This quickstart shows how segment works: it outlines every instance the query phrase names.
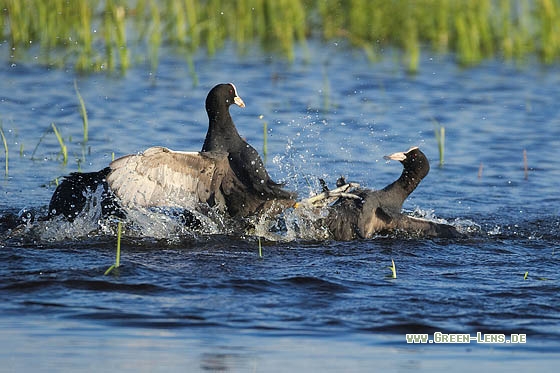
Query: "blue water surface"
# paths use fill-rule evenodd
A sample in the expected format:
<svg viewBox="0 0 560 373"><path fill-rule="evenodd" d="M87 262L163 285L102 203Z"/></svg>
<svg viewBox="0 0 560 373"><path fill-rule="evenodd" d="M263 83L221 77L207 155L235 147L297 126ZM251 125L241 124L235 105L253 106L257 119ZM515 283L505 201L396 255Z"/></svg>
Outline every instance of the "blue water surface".
<svg viewBox="0 0 560 373"><path fill-rule="evenodd" d="M164 51L157 72L140 63L123 75L112 73L78 75L72 70L27 63L0 64L0 119L9 150L9 173L0 180L0 216L27 210L44 211L59 177L71 172L100 170L114 158L160 144L176 150L200 150L208 126L203 102L209 89L219 82L234 82L247 107L230 109L240 134L263 154L263 123L267 122L267 166L273 178L305 197L320 190L318 177L332 185L340 175L371 188L381 188L399 177L401 166L382 157L418 145L431 160L432 170L403 206L409 213L454 224L469 237L453 240L385 236L350 242L299 239L263 242L263 258L258 258L258 241L254 236L234 237L218 234L198 237L158 234L157 222L143 228L149 234L124 235L120 269L106 277L103 272L114 262L116 241L112 231L79 235L52 225L0 231L0 371L96 371L112 369L126 371L370 371L375 370L470 371L475 367L487 371L508 367L516 370L551 371L560 358L559 250L560 161L556 153L560 146L560 69L528 61L516 64L493 60L462 70L449 55L423 54L419 74L409 75L400 65L398 54L388 53L379 63L370 63L363 54L339 44L310 44L291 63L257 49L240 56L229 46L210 58L202 53L194 57L197 85L181 53ZM439 333L526 335L527 343L406 344L406 333ZM85 143L75 82L87 106L90 138ZM59 129L68 148L69 160L64 165L51 123ZM444 163L441 167L434 128L445 127ZM396 263L397 279L390 276L391 259Z"/></svg>

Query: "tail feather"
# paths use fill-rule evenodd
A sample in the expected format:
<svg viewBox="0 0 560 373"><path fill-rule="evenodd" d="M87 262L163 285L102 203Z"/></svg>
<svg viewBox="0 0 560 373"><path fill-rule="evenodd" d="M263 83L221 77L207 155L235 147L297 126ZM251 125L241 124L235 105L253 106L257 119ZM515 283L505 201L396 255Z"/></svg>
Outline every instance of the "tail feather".
<svg viewBox="0 0 560 373"><path fill-rule="evenodd" d="M115 197L109 189L106 179L111 169L108 167L100 171L87 173L73 173L63 179L54 192L49 205L48 216L51 217L62 215L69 221L73 221L83 210L88 202L92 198L92 194L97 191L100 187L102 188L101 201L100 200L103 215L114 215L121 216L122 212Z"/></svg>

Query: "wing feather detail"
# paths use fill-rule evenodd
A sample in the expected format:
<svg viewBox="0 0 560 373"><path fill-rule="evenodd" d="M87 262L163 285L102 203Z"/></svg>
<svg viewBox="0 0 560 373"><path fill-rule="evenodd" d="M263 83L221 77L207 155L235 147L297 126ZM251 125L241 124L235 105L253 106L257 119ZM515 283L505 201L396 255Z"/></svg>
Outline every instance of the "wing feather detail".
<svg viewBox="0 0 560 373"><path fill-rule="evenodd" d="M173 151L164 147L153 147L140 154L124 156L110 163L111 171L107 177L107 181L111 189L125 205L148 207L157 206L182 207L182 208L195 207L198 203L212 201L212 204L224 204L220 189L223 177L228 171L229 165L226 152L183 152Z"/></svg>

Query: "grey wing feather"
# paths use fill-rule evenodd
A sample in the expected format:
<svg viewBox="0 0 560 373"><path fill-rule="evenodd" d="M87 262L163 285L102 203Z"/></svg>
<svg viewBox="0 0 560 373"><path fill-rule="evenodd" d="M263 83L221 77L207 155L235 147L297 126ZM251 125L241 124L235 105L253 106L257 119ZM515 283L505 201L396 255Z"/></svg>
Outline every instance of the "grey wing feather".
<svg viewBox="0 0 560 373"><path fill-rule="evenodd" d="M196 152L176 152L163 147L153 147L140 154L124 156L110 163L111 171L107 177L107 181L111 189L125 205L131 205L147 207L153 206L188 207L193 207L200 202L207 202L211 197L218 203L222 202L223 198L219 189L224 175L227 171L227 153L215 152L200 153Z"/></svg>

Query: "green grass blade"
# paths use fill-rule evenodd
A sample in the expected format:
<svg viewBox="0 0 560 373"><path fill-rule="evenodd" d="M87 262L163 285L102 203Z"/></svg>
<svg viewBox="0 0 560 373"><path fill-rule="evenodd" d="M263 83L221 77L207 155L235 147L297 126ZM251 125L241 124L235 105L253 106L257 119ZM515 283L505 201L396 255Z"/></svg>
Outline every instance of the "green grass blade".
<svg viewBox="0 0 560 373"><path fill-rule="evenodd" d="M439 166L442 167L444 163L445 141L445 127L440 124L439 122L434 119L432 119L432 120L434 124L434 134L437 142L439 154Z"/></svg>
<svg viewBox="0 0 560 373"><path fill-rule="evenodd" d="M268 149L267 144L267 139L268 135L267 122L263 119L264 117L265 116L261 115L260 114L259 119L263 120L263 162L266 166L267 160Z"/></svg>
<svg viewBox="0 0 560 373"><path fill-rule="evenodd" d="M391 269L392 275L390 276L394 279L398 278L397 277L396 271L396 267L393 259L391 259L392 264L393 265L387 268Z"/></svg>
<svg viewBox="0 0 560 373"><path fill-rule="evenodd" d="M74 86L76 93L78 99L80 104L80 110L83 122L83 141L84 145L87 143L88 139L88 126L89 128L88 120L87 109L86 111L85 103L79 91L76 80L74 80Z"/></svg>
<svg viewBox="0 0 560 373"><path fill-rule="evenodd" d="M0 134L3 142L5 153L5 174L6 178L8 176L9 166L9 154L7 141L2 127L0 123Z"/></svg>
<svg viewBox="0 0 560 373"><path fill-rule="evenodd" d="M63 164L66 165L68 160L68 155L67 148L62 137L59 132L54 122L51 125L56 137L57 137L59 143L61 148L61 150L63 157Z"/></svg>
<svg viewBox="0 0 560 373"><path fill-rule="evenodd" d="M116 261L115 263L116 267L119 267L120 265L121 243L122 229L122 222L120 221L118 222L117 235L117 248Z"/></svg>
<svg viewBox="0 0 560 373"><path fill-rule="evenodd" d="M116 267L114 263L113 265L110 266L104 273L105 276L112 272L112 269L113 271Z"/></svg>
<svg viewBox="0 0 560 373"><path fill-rule="evenodd" d="M110 273L115 269L116 269L121 266L120 265L121 244L122 228L122 223L123 222L119 221L117 227L117 247L116 258L115 263L108 268L105 272L104 275L108 275Z"/></svg>
<svg viewBox="0 0 560 373"><path fill-rule="evenodd" d="M107 0L103 1L93 0L0 0L0 35L10 43L15 61L32 55L24 52L36 44L43 52L40 63L64 67L68 56L74 56L76 69L83 72L112 71L118 66L123 74L143 53L147 45L152 71L158 65L158 51L162 45L168 45L195 56L203 48L210 57L230 41L241 51L247 50L250 42L260 42L264 49L278 50L288 61L294 61L298 46L306 58L308 39L317 38L327 41L347 41L373 59L388 47L400 50L406 70L414 74L419 68L424 47L440 53L453 52L458 63L470 67L487 58L525 59L530 54L537 55L544 64L556 63L560 55L560 0L554 0L404 0L382 1L353 0L349 1L270 0L208 1L182 0ZM137 27L130 27L132 21ZM194 71L190 62L189 70Z"/></svg>

